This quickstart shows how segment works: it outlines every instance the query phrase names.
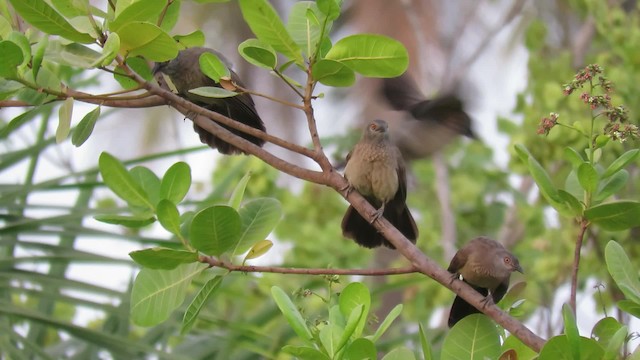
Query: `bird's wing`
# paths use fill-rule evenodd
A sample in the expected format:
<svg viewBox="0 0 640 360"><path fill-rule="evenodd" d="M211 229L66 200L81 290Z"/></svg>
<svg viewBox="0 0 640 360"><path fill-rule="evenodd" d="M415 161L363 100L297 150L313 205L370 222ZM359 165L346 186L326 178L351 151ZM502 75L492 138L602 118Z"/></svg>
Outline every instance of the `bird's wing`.
<svg viewBox="0 0 640 360"><path fill-rule="evenodd" d="M382 94L387 100L393 109L398 110L408 110L416 104L425 100L425 98L410 75L405 72L403 75L395 78L389 78L383 79L382 90Z"/></svg>
<svg viewBox="0 0 640 360"><path fill-rule="evenodd" d="M467 261L468 257L468 247L464 247L458 251L453 257L447 270L451 273L459 273L460 269L462 269L465 265Z"/></svg>
<svg viewBox="0 0 640 360"><path fill-rule="evenodd" d="M492 297L495 304L496 304L503 298L506 293L508 289L510 280L508 276L507 278L500 283L496 288L496 289L492 291Z"/></svg>

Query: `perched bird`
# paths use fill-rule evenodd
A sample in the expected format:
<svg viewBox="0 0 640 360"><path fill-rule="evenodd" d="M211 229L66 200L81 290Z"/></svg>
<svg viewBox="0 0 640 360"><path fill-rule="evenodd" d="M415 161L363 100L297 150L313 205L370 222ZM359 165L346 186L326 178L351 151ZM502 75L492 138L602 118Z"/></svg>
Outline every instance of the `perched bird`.
<svg viewBox="0 0 640 360"><path fill-rule="evenodd" d="M408 161L428 157L441 149L460 135L475 138L471 128L471 117L465 112L463 102L455 95L445 95L428 100L421 92L411 77L406 73L399 77L384 79L382 86L382 95L393 109L405 113L391 129L392 137L404 157Z"/></svg>
<svg viewBox="0 0 640 360"><path fill-rule="evenodd" d="M406 178L404 161L397 147L393 145L389 138L387 122L380 120L373 120L364 130L361 139L348 155L344 173L349 185L347 192L354 189L366 198L373 207L377 208L374 221L382 215L411 241L415 244L418 234L415 222L406 205ZM343 236L354 240L360 245L368 248L372 248L384 245L390 248L395 248L379 232L350 205L342 221Z"/></svg>
<svg viewBox="0 0 640 360"><path fill-rule="evenodd" d="M201 72L199 61L200 56L206 52L214 54L227 65L230 71L231 81L244 88L244 85L237 74L232 70L229 62L218 52L212 49L201 47L194 47L180 51L177 57L170 61L156 64L153 70L155 74L162 73L168 76L176 88L178 95L200 106L218 113L257 129L265 131L263 122L256 110L254 102L250 94L242 93L232 97L222 98L216 98L200 96L189 92L189 90L201 87L222 87L221 85ZM244 153L240 149L216 137L194 123L194 129L199 135L201 141L213 148L217 148L221 154L233 154ZM265 144L263 140L227 126L219 124L233 133L259 146Z"/></svg>
<svg viewBox="0 0 640 360"><path fill-rule="evenodd" d="M451 261L448 271L454 274L454 279L462 275L464 281L485 296L484 302L485 306L490 300L497 304L508 290L511 273L515 271L523 273L518 258L509 251L501 244L486 237L476 237L457 252ZM467 316L480 311L457 295L452 305L448 321L449 327L453 327L458 321Z"/></svg>

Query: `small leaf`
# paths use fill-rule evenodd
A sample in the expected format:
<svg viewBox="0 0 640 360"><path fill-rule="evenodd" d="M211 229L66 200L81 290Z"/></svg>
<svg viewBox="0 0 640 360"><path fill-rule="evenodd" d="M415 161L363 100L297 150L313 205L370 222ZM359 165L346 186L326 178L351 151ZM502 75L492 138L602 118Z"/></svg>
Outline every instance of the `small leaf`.
<svg viewBox="0 0 640 360"><path fill-rule="evenodd" d="M392 350L385 355L382 359L383 360L415 360L415 356L412 351L405 347L399 347Z"/></svg>
<svg viewBox="0 0 640 360"><path fill-rule="evenodd" d="M207 302L220 286L222 282L223 277L219 276L216 276L205 283L186 310L184 314L180 333L184 335L191 329L195 322L198 315Z"/></svg>
<svg viewBox="0 0 640 360"><path fill-rule="evenodd" d="M297 308L283 290L277 286L273 286L271 289L272 296L278 307L298 336L304 341L310 344L313 339L313 335L311 333Z"/></svg>
<svg viewBox="0 0 640 360"><path fill-rule="evenodd" d="M352 311L360 305L364 306L363 316L361 317L360 322L354 332L355 338L360 337L365 326L371 304L371 298L369 290L364 284L357 282L353 282L343 289L338 300L340 311L346 318L350 315Z"/></svg>
<svg viewBox="0 0 640 360"><path fill-rule="evenodd" d="M371 340L364 338L356 338L346 349L344 356L344 360L365 360L367 359L372 360L377 358L377 352L374 344Z"/></svg>
<svg viewBox="0 0 640 360"><path fill-rule="evenodd" d="M343 87L351 86L355 81L355 72L352 70L343 63L337 61L325 59L322 59L313 65L312 73L314 80L318 81L323 84L328 86Z"/></svg>
<svg viewBox="0 0 640 360"><path fill-rule="evenodd" d="M154 207L149 201L148 196L142 188L137 183L121 162L107 152L102 152L99 159L99 166L100 172L105 183L115 194L133 206L142 207L150 210Z"/></svg>
<svg viewBox="0 0 640 360"><path fill-rule="evenodd" d="M609 241L605 248L605 259L608 271L618 286L622 291L626 298L640 304L640 281L638 278L638 271L633 266L629 258L622 247L616 241Z"/></svg>
<svg viewBox="0 0 640 360"><path fill-rule="evenodd" d="M322 345L324 349L329 355L331 358L335 358L336 353L338 352L337 345L339 343L341 335L344 331L340 326L333 322L329 322L321 328L318 336Z"/></svg>
<svg viewBox="0 0 640 360"><path fill-rule="evenodd" d="M162 227L173 234L177 236L181 236L180 229L180 215L178 210L175 204L167 199L163 199L158 203L157 208L157 216L158 220Z"/></svg>
<svg viewBox="0 0 640 360"><path fill-rule="evenodd" d="M231 207L218 205L207 208L197 213L192 220L189 233L191 244L200 251L208 255L219 256L235 246L240 238L240 228L241 222L240 217L236 211Z"/></svg>
<svg viewBox="0 0 640 360"><path fill-rule="evenodd" d="M95 40L92 36L78 31L62 16L43 0L9 0L13 7L20 15L24 19L31 25L47 34L61 36L75 42L86 43L91 43Z"/></svg>
<svg viewBox="0 0 640 360"><path fill-rule="evenodd" d="M166 199L176 204L180 203L186 195L191 185L191 173L189 165L183 162L177 162L170 167L165 174L162 179L160 190L160 195L162 199Z"/></svg>
<svg viewBox="0 0 640 360"><path fill-rule="evenodd" d="M294 356L299 359L312 360L331 360L328 356L320 351L314 348L306 346L297 346L287 345L282 348L283 352L290 354Z"/></svg>
<svg viewBox="0 0 640 360"><path fill-rule="evenodd" d="M228 204L230 206L237 210L238 210L242 201L245 191L247 184L251 177L251 172L247 172L243 177L238 183L234 189L232 194L230 197Z"/></svg>
<svg viewBox="0 0 640 360"><path fill-rule="evenodd" d="M640 153L640 149L633 149L628 151L623 154L612 163L605 171L602 175L603 179L613 175L625 167L630 163L636 160Z"/></svg>
<svg viewBox="0 0 640 360"><path fill-rule="evenodd" d="M538 360L574 360L569 345L566 335L554 336L546 342L539 355ZM601 360L604 353L604 350L599 346L595 340L583 337L579 337L580 341L579 345L582 355L580 360Z"/></svg>
<svg viewBox="0 0 640 360"><path fill-rule="evenodd" d="M265 239L271 233L282 217L282 207L278 200L271 198L259 198L250 201L244 204L239 211L241 222L241 236L232 254L241 254L245 252L257 242Z"/></svg>
<svg viewBox="0 0 640 360"><path fill-rule="evenodd" d="M112 215L98 215L94 217L95 220L106 223L116 225L121 225L130 228L138 228L143 227L152 223L155 221L155 217L141 216Z"/></svg>
<svg viewBox="0 0 640 360"><path fill-rule="evenodd" d="M583 189L591 194L595 192L598 186L598 176L597 172L593 166L589 162L585 162L579 166L577 173L579 182Z"/></svg>
<svg viewBox="0 0 640 360"><path fill-rule="evenodd" d="M133 180L137 183L147 196L151 204L158 204L160 200L160 189L161 181L152 171L145 167L141 166L136 166L128 170Z"/></svg>
<svg viewBox="0 0 640 360"><path fill-rule="evenodd" d="M334 60L343 63L356 72L369 77L375 77L390 78L399 76L405 72L408 66L408 54L406 49L403 44L391 38L382 35L366 34L358 34L346 37L336 42L326 56L327 59Z"/></svg>
<svg viewBox="0 0 640 360"><path fill-rule="evenodd" d="M269 45L263 43L257 39L248 39L240 44L238 47L238 51L243 58L248 62L256 66L271 70L276 68L277 64L277 55L274 49Z"/></svg>
<svg viewBox="0 0 640 360"><path fill-rule="evenodd" d="M291 37L275 10L267 0L240 0L239 3L243 17L253 32L260 41L271 46L277 51L281 53L290 59L294 60L299 64L303 64L303 60L300 49Z"/></svg>
<svg viewBox="0 0 640 360"><path fill-rule="evenodd" d="M328 20L332 21L338 18L340 14L340 2L335 0L317 0L317 5L320 11L326 15L327 15Z"/></svg>
<svg viewBox="0 0 640 360"><path fill-rule="evenodd" d="M160 62L172 60L178 55L178 44L166 32L157 26L147 22L134 21L126 23L116 31L120 37L121 47L121 51L127 52L129 56L136 56L140 55L151 61Z"/></svg>
<svg viewBox="0 0 640 360"><path fill-rule="evenodd" d="M639 319L640 319L640 304L634 301L630 300L622 300L617 303L618 308L627 313Z"/></svg>
<svg viewBox="0 0 640 360"><path fill-rule="evenodd" d="M201 71L208 77L218 83L219 83L221 78L230 78L230 72L226 65L220 60L218 56L209 52L205 52L200 55L199 59L199 63Z"/></svg>
<svg viewBox="0 0 640 360"><path fill-rule="evenodd" d="M70 131L70 127L73 109L74 99L70 97L65 99L65 100L59 109L59 123L56 132L56 143L60 143L64 141L67 137Z"/></svg>
<svg viewBox="0 0 640 360"><path fill-rule="evenodd" d="M155 247L153 248L129 252L129 256L137 263L145 268L171 270L182 264L193 263L198 261L198 256L197 252L193 252L181 250L172 249L164 247Z"/></svg>
<svg viewBox="0 0 640 360"><path fill-rule="evenodd" d="M136 21L151 21L157 18L163 10L166 3L155 0L138 0L131 3L125 8L120 11L115 18L109 25L109 27L112 32L117 32L125 23Z"/></svg>
<svg viewBox="0 0 640 360"><path fill-rule="evenodd" d="M622 168L613 175L606 180L597 194L594 200L597 202L600 202L605 200L619 191L625 186L628 180L629 176L629 172Z"/></svg>
<svg viewBox="0 0 640 360"><path fill-rule="evenodd" d="M263 255L269 251L273 245L273 242L272 242L268 240L262 240L254 245L249 251L246 256L245 255L244 261L257 258Z"/></svg>
<svg viewBox="0 0 640 360"><path fill-rule="evenodd" d="M20 47L16 44L14 42L5 40L6 41L0 41L0 62L3 66L0 66L0 77L3 77L7 79L15 78L17 75L17 67L24 61L24 56Z"/></svg>
<svg viewBox="0 0 640 360"><path fill-rule="evenodd" d="M392 309L380 325L374 334L372 340L376 343L384 333L391 325L394 320L401 314L403 308L402 304L398 304Z"/></svg>
<svg viewBox="0 0 640 360"><path fill-rule="evenodd" d="M580 337L575 317L572 309L568 304L564 304L562 310L563 315L565 332L573 359L578 360L580 359Z"/></svg>
<svg viewBox="0 0 640 360"><path fill-rule="evenodd" d="M193 279L207 269L209 265L196 263L180 265L172 270L159 270L144 268L139 272L134 282L131 294L131 320L136 324L140 326L154 326L168 319L172 312L183 303L187 290Z"/></svg>
<svg viewBox="0 0 640 360"><path fill-rule="evenodd" d="M85 115L76 127L73 133L71 141L73 145L77 147L81 146L89 137L93 131L96 122L99 117L100 113L100 105Z"/></svg>
<svg viewBox="0 0 640 360"><path fill-rule="evenodd" d="M364 307L365 306L361 305L353 309L347 320L347 322L341 335L340 339L336 348L336 352L341 351L353 334L361 320L364 311Z"/></svg>
<svg viewBox="0 0 640 360"><path fill-rule="evenodd" d="M238 95L238 93L221 88L217 87L197 87L199 88L190 89L189 92L200 96L212 98L225 98L232 97Z"/></svg>
<svg viewBox="0 0 640 360"><path fill-rule="evenodd" d="M424 360L433 360L433 357L431 345L428 338L427 339L426 333L423 328L422 323L418 323L419 327L419 333L422 351Z"/></svg>
<svg viewBox="0 0 640 360"><path fill-rule="evenodd" d="M174 39L185 48L195 47L199 47L205 45L205 38L204 33L200 30L196 30L191 33L186 35L178 35L174 36Z"/></svg>
<svg viewBox="0 0 640 360"><path fill-rule="evenodd" d="M603 204L597 205L585 210L585 217L590 221L605 230L616 231L625 230L633 227L640 226L640 203L633 201L616 201Z"/></svg>
<svg viewBox="0 0 640 360"><path fill-rule="evenodd" d="M528 167L531 174L539 188L543 196L551 203L557 203L561 201L556 188L553 184L548 174L535 158L531 156L528 160Z"/></svg>
<svg viewBox="0 0 640 360"><path fill-rule="evenodd" d="M558 190L558 195L567 206L567 208L571 210L574 216L583 216L584 207L582 203L570 193L563 190Z"/></svg>

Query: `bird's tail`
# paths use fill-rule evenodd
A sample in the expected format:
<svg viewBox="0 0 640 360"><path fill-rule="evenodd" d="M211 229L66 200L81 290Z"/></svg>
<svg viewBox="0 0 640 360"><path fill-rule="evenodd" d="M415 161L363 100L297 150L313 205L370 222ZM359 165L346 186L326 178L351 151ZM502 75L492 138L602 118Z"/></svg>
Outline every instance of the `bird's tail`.
<svg viewBox="0 0 640 360"><path fill-rule="evenodd" d="M342 229L344 237L351 239L363 247L372 248L382 245L392 249L396 248L365 219L350 205L342 220ZM406 237L415 244L418 235L417 226L406 205L402 204L401 210L387 204L383 216L401 232Z"/></svg>
<svg viewBox="0 0 640 360"><path fill-rule="evenodd" d="M452 304L448 320L448 325L451 329L457 322L461 320L465 317L476 313L480 313L480 311L459 296L456 296ZM485 288L476 287L471 285L473 288L484 296L488 296L488 290Z"/></svg>

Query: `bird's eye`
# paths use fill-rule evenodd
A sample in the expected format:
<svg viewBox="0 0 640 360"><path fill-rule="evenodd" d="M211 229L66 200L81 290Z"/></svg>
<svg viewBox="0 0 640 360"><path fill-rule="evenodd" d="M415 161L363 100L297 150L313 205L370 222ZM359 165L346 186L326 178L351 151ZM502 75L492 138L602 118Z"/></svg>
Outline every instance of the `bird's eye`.
<svg viewBox="0 0 640 360"><path fill-rule="evenodd" d="M511 263L511 259L510 257L506 257L505 256L504 261L506 264L510 264Z"/></svg>
<svg viewBox="0 0 640 360"><path fill-rule="evenodd" d="M375 130L377 129L377 125L375 124L371 124L370 127L371 130Z"/></svg>

